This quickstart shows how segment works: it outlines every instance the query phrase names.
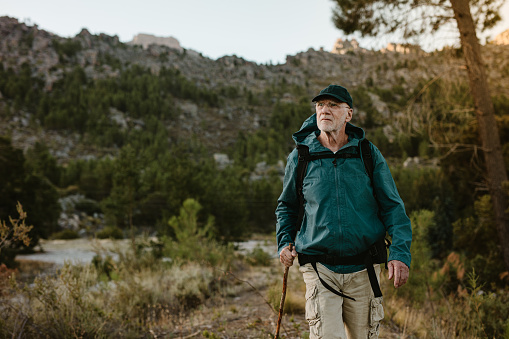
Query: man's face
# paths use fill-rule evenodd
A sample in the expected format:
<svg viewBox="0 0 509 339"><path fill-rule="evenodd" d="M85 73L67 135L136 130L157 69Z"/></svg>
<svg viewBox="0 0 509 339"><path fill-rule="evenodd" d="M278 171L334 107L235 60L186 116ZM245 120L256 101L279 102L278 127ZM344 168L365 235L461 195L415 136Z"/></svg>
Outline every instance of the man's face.
<svg viewBox="0 0 509 339"><path fill-rule="evenodd" d="M320 130L324 132L338 132L344 130L346 122L350 121L352 117L353 111L346 103L337 101L337 100L330 98L325 98L316 102L317 125Z"/></svg>

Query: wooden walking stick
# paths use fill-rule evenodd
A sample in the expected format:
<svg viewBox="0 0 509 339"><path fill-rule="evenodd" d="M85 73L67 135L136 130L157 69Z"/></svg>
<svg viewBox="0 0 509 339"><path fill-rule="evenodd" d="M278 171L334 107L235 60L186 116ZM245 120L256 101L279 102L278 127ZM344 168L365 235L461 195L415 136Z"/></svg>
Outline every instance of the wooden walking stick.
<svg viewBox="0 0 509 339"><path fill-rule="evenodd" d="M286 293L287 281L289 269L289 267L285 267L284 275L283 280L283 285L281 298L279 312L275 337L275 339L279 339L279 332L282 319L283 312ZM293 250L293 246L290 242L289 248L290 252Z"/></svg>

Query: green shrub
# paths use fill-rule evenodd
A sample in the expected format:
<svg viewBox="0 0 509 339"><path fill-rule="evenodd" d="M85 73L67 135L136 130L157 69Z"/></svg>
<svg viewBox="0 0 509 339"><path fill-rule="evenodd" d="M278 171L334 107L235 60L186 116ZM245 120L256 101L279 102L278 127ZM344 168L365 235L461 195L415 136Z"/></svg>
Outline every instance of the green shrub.
<svg viewBox="0 0 509 339"><path fill-rule="evenodd" d="M473 306L471 310L476 313L471 315L471 318L477 317L481 323L482 332L489 338L509 338L509 294L501 290L497 293L485 293L480 289L484 287L482 285L477 288L472 279L475 279L475 273L472 273L470 284L471 292L469 296L469 303Z"/></svg>
<svg viewBox="0 0 509 339"><path fill-rule="evenodd" d="M487 288L494 286L504 287L504 282L499 278L502 273L506 271L500 246L498 234L493 212L493 207L490 195L485 195L480 197L475 201L472 215L458 220L453 224L454 240L454 248L466 257L466 266L467 271L475 270L477 272L483 272L481 277L486 284L488 284Z"/></svg>
<svg viewBox="0 0 509 339"><path fill-rule="evenodd" d="M52 40L52 44L59 57L60 62L65 62L65 58L71 58L76 55L80 50L81 52L82 48L80 41L75 41L71 39L63 39L59 41L56 39Z"/></svg>
<svg viewBox="0 0 509 339"><path fill-rule="evenodd" d="M486 293L484 290L486 286L480 283L481 276L477 275L473 269L466 277L466 289L458 289L458 293L448 298L448 302L453 306L453 315L445 310L440 313L443 319L452 319L456 322L455 331L459 338L470 336L474 338L508 338L509 333L507 330L509 315L509 296L506 291L500 290L499 293Z"/></svg>
<svg viewBox="0 0 509 339"><path fill-rule="evenodd" d="M101 255L95 255L92 260L92 263L98 273L100 280L110 280L118 278L118 272L117 267L113 259L109 254L104 257Z"/></svg>
<svg viewBox="0 0 509 339"><path fill-rule="evenodd" d="M96 233L96 237L99 239L106 239L110 238L115 239L123 239L124 237L123 233L121 229L115 226L107 226L102 230L101 230Z"/></svg>
<svg viewBox="0 0 509 339"><path fill-rule="evenodd" d="M173 230L176 238L163 237L164 248L163 253L174 261L177 260L203 262L213 265L229 266L234 256L232 244L225 245L218 243L214 238L214 219L210 216L205 224L198 221L198 213L202 208L200 204L193 199L186 199L181 207L179 216L173 216L168 223Z"/></svg>
<svg viewBox="0 0 509 339"><path fill-rule="evenodd" d="M270 266L272 261L271 255L264 251L261 247L257 246L251 252L246 255L245 259L250 265L257 266Z"/></svg>
<svg viewBox="0 0 509 339"><path fill-rule="evenodd" d="M397 290L389 289L388 292L397 294L397 295L412 301L414 307L421 308L428 297L428 287L437 283L432 280L431 272L437 269L438 263L431 259L431 250L427 240L429 229L435 226L434 215L433 211L424 210L413 212L410 216L412 227L412 247L411 245L412 260L410 277L405 287Z"/></svg>
<svg viewBox="0 0 509 339"><path fill-rule="evenodd" d="M75 208L77 210L85 213L88 215L92 215L95 213L101 213L102 211L100 206L98 202L94 200L90 199L84 199L77 202L76 201Z"/></svg>

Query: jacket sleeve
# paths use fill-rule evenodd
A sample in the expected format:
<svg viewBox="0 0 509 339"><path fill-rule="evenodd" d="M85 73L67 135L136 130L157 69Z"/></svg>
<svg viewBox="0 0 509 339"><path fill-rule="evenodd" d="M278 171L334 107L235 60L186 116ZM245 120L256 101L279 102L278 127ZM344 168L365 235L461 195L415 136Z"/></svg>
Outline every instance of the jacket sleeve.
<svg viewBox="0 0 509 339"><path fill-rule="evenodd" d="M283 248L294 242L296 231L295 223L297 222L298 216L299 205L296 187L296 167L297 151L295 150L288 156L283 183L283 190L278 200L278 204L276 210L277 223L276 226L276 233L278 249L279 254Z"/></svg>
<svg viewBox="0 0 509 339"><path fill-rule="evenodd" d="M412 238L412 232L411 223L405 211L404 204L399 194L387 163L379 150L371 143L374 166L373 180L374 190L378 200L380 209L380 216L390 237L392 238L392 243L390 247L389 261L394 260L398 260L404 263L409 267L411 263L411 254L410 249Z"/></svg>

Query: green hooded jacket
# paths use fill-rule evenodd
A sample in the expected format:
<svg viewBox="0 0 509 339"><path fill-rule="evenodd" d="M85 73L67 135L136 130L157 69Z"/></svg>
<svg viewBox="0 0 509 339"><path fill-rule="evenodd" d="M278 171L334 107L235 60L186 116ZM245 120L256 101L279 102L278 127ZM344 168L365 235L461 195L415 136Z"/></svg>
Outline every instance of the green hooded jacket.
<svg viewBox="0 0 509 339"><path fill-rule="evenodd" d="M410 247L412 235L411 224L385 159L377 148L370 142L372 158L374 163L373 184L366 172L362 157L356 158L320 159L308 162L307 172L303 182L304 206L304 215L301 228L297 235L295 225L298 215L299 205L296 187L298 154L295 148L288 157L283 185L283 190L279 198L276 211L278 252L291 243L295 244L297 252L312 255L327 254L337 256L349 256L361 253L387 233L393 238L388 260L398 260L410 267L411 259ZM333 152L321 145L317 138L320 132L317 126L315 114L306 120L299 131L294 134L293 138L297 144L308 145L310 154ZM359 142L366 137L362 129L347 122L346 131L349 141L337 152L359 153ZM326 266L337 273L351 273L364 269L364 266ZM374 196L376 192L379 206Z"/></svg>

